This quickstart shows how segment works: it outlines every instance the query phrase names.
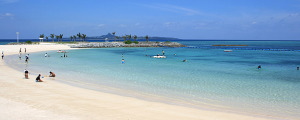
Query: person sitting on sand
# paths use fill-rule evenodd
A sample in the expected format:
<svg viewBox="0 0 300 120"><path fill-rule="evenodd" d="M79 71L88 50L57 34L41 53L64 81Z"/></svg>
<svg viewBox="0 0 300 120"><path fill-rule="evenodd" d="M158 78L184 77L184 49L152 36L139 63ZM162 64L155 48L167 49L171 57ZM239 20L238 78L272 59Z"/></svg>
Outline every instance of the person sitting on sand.
<svg viewBox="0 0 300 120"><path fill-rule="evenodd" d="M55 73L54 73L50 71L50 73L49 77L55 77Z"/></svg>
<svg viewBox="0 0 300 120"><path fill-rule="evenodd" d="M40 79L41 75L40 73L36 79L36 82L44 82Z"/></svg>
<svg viewBox="0 0 300 120"><path fill-rule="evenodd" d="M29 79L28 76L28 72L29 74L28 70L25 69L24 73L25 71L25 79Z"/></svg>

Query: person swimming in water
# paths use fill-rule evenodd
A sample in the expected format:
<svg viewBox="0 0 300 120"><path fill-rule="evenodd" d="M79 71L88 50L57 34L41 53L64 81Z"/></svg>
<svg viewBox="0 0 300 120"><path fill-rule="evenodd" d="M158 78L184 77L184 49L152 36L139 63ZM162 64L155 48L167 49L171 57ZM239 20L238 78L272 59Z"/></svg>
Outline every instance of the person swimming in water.
<svg viewBox="0 0 300 120"><path fill-rule="evenodd" d="M122 64L125 64L125 60L123 58L122 60Z"/></svg>
<svg viewBox="0 0 300 120"><path fill-rule="evenodd" d="M257 69L261 69L261 65L260 64L257 68Z"/></svg>

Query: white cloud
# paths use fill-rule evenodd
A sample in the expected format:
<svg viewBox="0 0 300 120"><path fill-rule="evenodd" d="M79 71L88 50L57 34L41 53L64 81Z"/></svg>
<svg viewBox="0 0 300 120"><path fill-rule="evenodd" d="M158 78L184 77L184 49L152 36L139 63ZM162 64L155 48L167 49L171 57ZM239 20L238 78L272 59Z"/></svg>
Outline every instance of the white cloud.
<svg viewBox="0 0 300 120"><path fill-rule="evenodd" d="M101 24L97 25L97 27L104 27L106 25L104 24Z"/></svg>
<svg viewBox="0 0 300 120"><path fill-rule="evenodd" d="M0 19L4 18L8 18L13 19L14 15L11 13L3 13L5 14L0 14Z"/></svg>
<svg viewBox="0 0 300 120"><path fill-rule="evenodd" d="M127 25L123 24L118 25L121 27L127 27Z"/></svg>
<svg viewBox="0 0 300 120"><path fill-rule="evenodd" d="M176 22L166 22L165 21L164 26L169 27L173 26L175 23Z"/></svg>
<svg viewBox="0 0 300 120"><path fill-rule="evenodd" d="M11 17L14 16L14 15L10 13L6 13L1 16L7 17Z"/></svg>
<svg viewBox="0 0 300 120"><path fill-rule="evenodd" d="M168 11L170 12L183 14L188 15L197 15L202 14L199 11L184 7L172 5L166 4L157 4L153 5L143 5L150 8L159 9L164 11Z"/></svg>

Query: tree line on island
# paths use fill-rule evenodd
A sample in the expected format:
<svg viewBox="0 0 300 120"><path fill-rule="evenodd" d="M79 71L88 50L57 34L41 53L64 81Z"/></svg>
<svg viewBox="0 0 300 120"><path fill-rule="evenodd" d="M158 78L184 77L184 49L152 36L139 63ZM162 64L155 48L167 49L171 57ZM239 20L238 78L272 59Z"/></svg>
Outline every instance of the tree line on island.
<svg viewBox="0 0 300 120"><path fill-rule="evenodd" d="M121 39L122 38L123 38L124 42L128 44L133 43L138 43L137 40L138 38L142 38L137 36L138 35L133 35L133 37L130 33L130 35L116 36L115 37L116 32L113 32L108 34L112 34L114 38L114 41L117 41ZM45 37L47 43L48 41L49 43L49 37L53 40L51 41L54 42L55 37L57 42L62 42L63 38L63 34L55 35L56 34L51 34L48 36L50 37L43 35L45 34L40 34L39 38L42 42L43 41ZM79 32L79 33L75 35L72 35L68 38L70 38L70 42L76 42L80 41L81 42L85 42L87 37L87 35L85 34L83 34ZM143 37L148 43L149 41L149 36L147 35ZM132 37L134 40L135 41L131 41Z"/></svg>

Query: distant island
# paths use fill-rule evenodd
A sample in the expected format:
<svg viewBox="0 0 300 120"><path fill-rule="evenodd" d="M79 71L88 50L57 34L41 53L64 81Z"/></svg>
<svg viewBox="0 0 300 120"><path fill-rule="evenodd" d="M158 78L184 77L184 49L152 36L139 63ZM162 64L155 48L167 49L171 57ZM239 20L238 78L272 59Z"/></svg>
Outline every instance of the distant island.
<svg viewBox="0 0 300 120"><path fill-rule="evenodd" d="M114 39L118 40L122 40L124 39L120 36L113 35L112 33L107 33L109 34L98 36L85 37L87 38L85 39L92 40L100 40L98 39L103 40L107 39L110 40L116 40ZM150 37L149 35L148 39L156 40L160 39L158 40L179 40L178 38L168 37ZM145 40L145 36L137 36L136 40ZM132 36L130 35L125 35L128 36ZM132 37L134 37L133 35Z"/></svg>

